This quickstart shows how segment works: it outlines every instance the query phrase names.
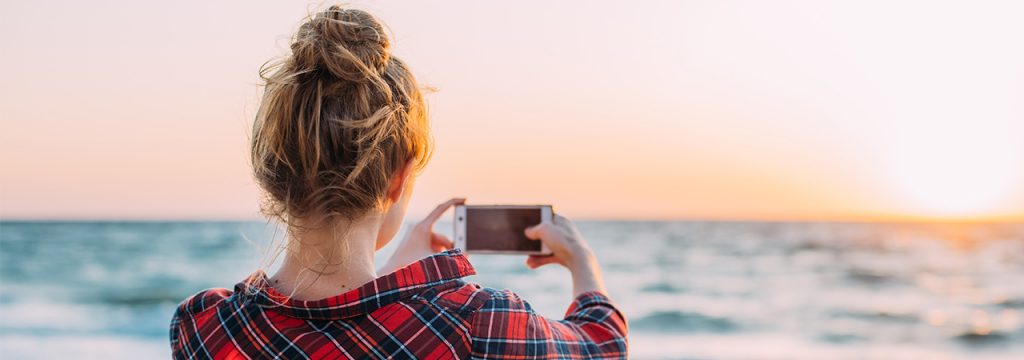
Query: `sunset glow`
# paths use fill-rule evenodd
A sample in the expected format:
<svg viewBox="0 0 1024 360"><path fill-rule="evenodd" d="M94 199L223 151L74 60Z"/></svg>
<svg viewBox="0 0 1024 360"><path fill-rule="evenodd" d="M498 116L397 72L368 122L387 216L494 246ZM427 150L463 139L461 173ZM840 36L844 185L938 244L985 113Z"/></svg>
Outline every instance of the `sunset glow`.
<svg viewBox="0 0 1024 360"><path fill-rule="evenodd" d="M896 147L889 158L889 168L884 171L891 179L895 193L904 194L909 210L925 215L954 218L975 216L996 210L1010 208L1024 181L1021 172L1020 148L1014 149L1014 144L1020 144L1019 133L990 133L983 136L973 135L970 129L938 126L930 126L928 133L912 138Z"/></svg>
<svg viewBox="0 0 1024 360"><path fill-rule="evenodd" d="M582 218L873 220L915 219L1024 220L1024 42L1024 4L1010 2L948 3L905 1L890 3L783 2L547 3L483 3L466 1L438 3L396 2L353 2L379 16L395 34L394 52L409 63L422 82L439 89L429 97L437 149L432 162L417 183L410 211L416 217L450 196L466 196L471 203L551 203L560 211ZM0 91L0 198L3 218L256 218L259 194L249 175L246 139L258 98L258 66L287 49L287 38L315 3L183 2L167 3L4 3L0 28L5 35L0 63L9 72Z"/></svg>

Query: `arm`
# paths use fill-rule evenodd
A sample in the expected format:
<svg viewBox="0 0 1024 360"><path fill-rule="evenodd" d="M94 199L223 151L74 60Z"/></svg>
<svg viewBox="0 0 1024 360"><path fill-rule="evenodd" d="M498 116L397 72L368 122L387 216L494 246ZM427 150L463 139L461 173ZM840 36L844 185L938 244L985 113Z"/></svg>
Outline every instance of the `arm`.
<svg viewBox="0 0 1024 360"><path fill-rule="evenodd" d="M473 315L471 321L472 343L472 357L487 359L556 358L627 358L627 327L625 318L604 294L597 292L586 292L578 295L570 306L563 320L552 320L534 313L530 305L511 292L490 290L492 296Z"/></svg>
<svg viewBox="0 0 1024 360"><path fill-rule="evenodd" d="M526 263L531 269L553 263L564 265L572 274L574 300L563 320L551 320L535 314L527 303L508 291L491 291L492 295L474 314L472 320L472 349L474 357L499 359L504 358L543 357L572 358L627 358L627 322L621 311L616 308L608 297L595 256L573 223L563 216L556 215L552 223L536 225L524 231L528 238L544 242L553 254L548 256L530 256Z"/></svg>
<svg viewBox="0 0 1024 360"><path fill-rule="evenodd" d="M170 346L172 351L172 358L177 359L203 357L208 358L212 357L204 343L206 341L199 334L201 330L197 323L205 323L204 318L208 319L215 314L207 311L229 296L229 290L221 288L203 290L185 299L178 305L172 317L169 329Z"/></svg>
<svg viewBox="0 0 1024 360"><path fill-rule="evenodd" d="M377 270L378 274L388 274L430 255L453 248L453 242L445 236L432 231L433 226L449 207L465 203L465 198L453 198L439 205L421 221L408 230L396 250L388 260Z"/></svg>
<svg viewBox="0 0 1024 360"><path fill-rule="evenodd" d="M565 266L572 274L574 297L587 292L595 292L603 294L607 294L596 258L573 222L565 217L556 214L551 224L542 223L526 229L524 234L531 239L541 241L552 251L552 255L544 256L531 255L527 260L527 266L533 269L547 264L556 263Z"/></svg>

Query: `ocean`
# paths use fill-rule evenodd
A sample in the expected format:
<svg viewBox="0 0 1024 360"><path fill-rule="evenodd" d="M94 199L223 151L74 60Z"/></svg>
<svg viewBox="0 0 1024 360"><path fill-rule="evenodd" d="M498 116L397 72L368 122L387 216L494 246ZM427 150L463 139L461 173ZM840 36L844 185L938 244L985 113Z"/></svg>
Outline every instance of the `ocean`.
<svg viewBox="0 0 1024 360"><path fill-rule="evenodd" d="M906 224L874 223L579 221L578 225L598 256L611 296L625 312L629 322L632 359L1024 359L1024 224ZM197 291L212 287L231 287L261 264L276 229L264 222L0 222L0 354L8 359L96 358L113 359L168 358L168 324L176 303ZM571 286L567 271L556 266L527 270L520 256L470 255L478 274L467 280L517 292L541 314L558 319L569 305ZM440 223L436 230L450 233L450 223ZM390 246L377 255L382 259L392 250Z"/></svg>

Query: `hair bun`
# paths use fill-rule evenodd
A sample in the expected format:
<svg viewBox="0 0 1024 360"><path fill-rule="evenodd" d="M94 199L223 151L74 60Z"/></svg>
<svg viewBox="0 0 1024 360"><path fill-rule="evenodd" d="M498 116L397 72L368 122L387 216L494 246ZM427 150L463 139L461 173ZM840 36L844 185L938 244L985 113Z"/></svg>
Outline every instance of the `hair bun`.
<svg viewBox="0 0 1024 360"><path fill-rule="evenodd" d="M390 60L390 43L383 26L377 19L367 12L355 9L344 9L335 4L328 9L319 13L301 26L292 45L293 60L298 71L318 73L325 70L337 78L357 83L363 83L379 77L383 74Z"/></svg>
<svg viewBox="0 0 1024 360"><path fill-rule="evenodd" d="M414 159L417 173L427 163L432 150L427 106L421 90L411 71L399 57L391 56L384 25L367 12L334 6L308 17L293 36L290 54L264 64L260 69L260 76L264 81L264 89L251 134L251 160L255 180L267 196L261 206L263 212L284 222L290 231L359 218L386 205L389 180Z"/></svg>

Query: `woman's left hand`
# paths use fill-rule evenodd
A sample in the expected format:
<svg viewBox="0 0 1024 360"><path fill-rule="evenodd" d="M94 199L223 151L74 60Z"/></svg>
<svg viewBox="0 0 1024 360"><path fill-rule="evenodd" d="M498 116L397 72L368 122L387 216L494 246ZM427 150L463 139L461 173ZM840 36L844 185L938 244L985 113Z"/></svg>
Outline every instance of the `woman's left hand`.
<svg viewBox="0 0 1024 360"><path fill-rule="evenodd" d="M439 205L421 221L408 230L395 252L379 270L378 275L387 274L430 255L453 248L454 244L447 236L433 231L433 226L444 213L452 206L464 204L465 198L453 198Z"/></svg>

